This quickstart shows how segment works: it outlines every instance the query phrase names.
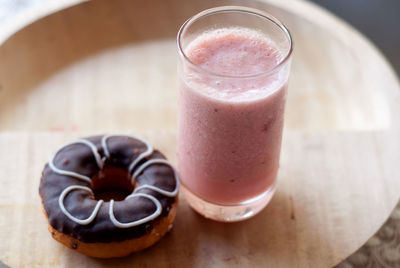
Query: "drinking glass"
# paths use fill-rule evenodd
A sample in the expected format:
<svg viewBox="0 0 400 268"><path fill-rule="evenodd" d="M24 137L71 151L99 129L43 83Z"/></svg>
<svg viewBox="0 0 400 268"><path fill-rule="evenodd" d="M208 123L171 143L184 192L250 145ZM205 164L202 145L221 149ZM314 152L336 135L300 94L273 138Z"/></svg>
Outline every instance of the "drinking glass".
<svg viewBox="0 0 400 268"><path fill-rule="evenodd" d="M178 52L179 105L178 126L178 168L186 200L199 213L208 218L223 222L244 220L255 215L267 205L275 192L281 146L284 111L292 50L292 41L289 31L281 22L266 12L248 7L226 6L206 10L188 19L179 30L177 38ZM241 70L239 65L230 69L234 73L228 73L223 65L220 69L209 69L193 60L193 49L197 49L197 53L206 46L213 45L215 50L220 52L227 47L227 41L235 43L239 39L250 38L250 35L241 35L246 32L264 38L273 49L271 51L277 55L276 62L260 71ZM259 64L265 55L255 58L255 64ZM250 48L257 52L258 46ZM218 45L222 39L226 43ZM221 32L226 34L221 39Z"/></svg>

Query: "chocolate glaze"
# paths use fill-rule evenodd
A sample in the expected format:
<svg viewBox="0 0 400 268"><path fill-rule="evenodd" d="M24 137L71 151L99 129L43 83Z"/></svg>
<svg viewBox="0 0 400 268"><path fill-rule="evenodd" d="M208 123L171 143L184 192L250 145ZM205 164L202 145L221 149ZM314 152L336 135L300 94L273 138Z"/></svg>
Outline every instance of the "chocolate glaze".
<svg viewBox="0 0 400 268"><path fill-rule="evenodd" d="M167 215L177 197L168 197L149 189L142 189L137 192L151 195L158 199L162 206L162 214L152 221L128 228L118 228L111 221L109 215L109 202L104 202L93 222L87 225L81 225L69 219L61 210L58 201L61 192L70 185L80 185L90 187L90 183L68 176L57 174L46 163L40 183L39 191L50 224L54 229L71 236L83 242L91 243L120 241L140 237L152 231L154 223ZM100 171L90 148L82 144L71 144L59 151L54 160L55 166L64 170L73 171L91 178ZM146 144L134 138L123 136L111 136L107 141L107 147L110 153L110 158L105 161L105 167L111 166L128 170L130 163L146 150ZM149 216L155 211L156 207L152 201L142 197L138 196L122 201L115 201L114 208L115 217L121 222L131 222ZM177 185L172 168L162 164L153 164L145 169L137 178L137 185L152 185L167 191L173 191ZM84 219L91 214L97 202L90 193L82 190L70 191L64 200L65 207L75 218ZM85 138L94 144L103 159L104 153L101 144L102 135ZM165 159L164 155L156 151L147 159ZM139 162L135 170L140 166Z"/></svg>

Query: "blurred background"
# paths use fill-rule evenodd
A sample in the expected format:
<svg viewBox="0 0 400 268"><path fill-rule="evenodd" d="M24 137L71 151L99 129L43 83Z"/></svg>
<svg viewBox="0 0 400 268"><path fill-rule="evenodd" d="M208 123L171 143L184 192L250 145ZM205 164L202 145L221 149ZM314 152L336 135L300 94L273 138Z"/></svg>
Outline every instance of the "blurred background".
<svg viewBox="0 0 400 268"><path fill-rule="evenodd" d="M360 31L372 41L383 53L395 69L398 75L400 74L400 31L399 27L400 23L400 0L307 0L322 6L343 19ZM0 25L6 21L10 16L14 16L25 9L30 8L34 8L46 2L54 2L58 0L0 0Z"/></svg>
<svg viewBox="0 0 400 268"><path fill-rule="evenodd" d="M398 75L400 74L400 0L310 0L313 2L329 10L349 23L370 39L383 53L395 69Z"/></svg>

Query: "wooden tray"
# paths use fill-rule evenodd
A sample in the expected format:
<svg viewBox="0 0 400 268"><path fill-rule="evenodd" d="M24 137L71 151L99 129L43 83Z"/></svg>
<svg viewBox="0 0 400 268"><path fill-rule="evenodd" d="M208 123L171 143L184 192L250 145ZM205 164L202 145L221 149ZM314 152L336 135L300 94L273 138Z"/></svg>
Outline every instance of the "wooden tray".
<svg viewBox="0 0 400 268"><path fill-rule="evenodd" d="M226 224L209 221L192 212L182 196L174 229L154 247L123 259L101 260L85 257L55 242L48 233L38 194L38 185L42 168L54 150L63 143L81 136L103 133L130 133L144 136L161 149L175 162L177 93L175 34L185 19L203 9L215 6L215 1L153 0L139 1L117 0L98 0L77 5L50 15L27 26L13 35L0 46L0 182L0 261L12 267L28 266L75 267L85 266L218 267L325 267L335 265L360 247L383 223L399 199L400 191L400 174L396 166L400 159L400 92L396 76L379 52L358 33L336 18L311 4L301 1L245 1L246 5L269 11L286 23L293 35L295 43L294 60L290 84L278 190L269 206L257 216L245 222ZM230 1L217 4L244 4Z"/></svg>

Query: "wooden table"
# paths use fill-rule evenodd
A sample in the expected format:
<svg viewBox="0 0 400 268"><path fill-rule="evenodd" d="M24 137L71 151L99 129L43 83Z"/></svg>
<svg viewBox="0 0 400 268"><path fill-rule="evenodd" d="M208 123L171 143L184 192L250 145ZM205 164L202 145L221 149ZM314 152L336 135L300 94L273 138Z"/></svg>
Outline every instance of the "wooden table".
<svg viewBox="0 0 400 268"><path fill-rule="evenodd" d="M8 36L0 35L0 181L0 260L11 267L30 266L114 266L233 267L327 267L337 264L357 249L378 230L398 201L400 194L400 174L396 169L400 156L400 87L395 74L381 55L368 41L346 24L315 6L303 1L247 1L246 5L266 10L285 22L294 36L295 49L288 101L278 190L269 206L257 216L245 222L226 224L209 221L192 212L182 196L174 229L154 247L126 258L114 260L99 260L85 257L55 242L48 233L38 194L38 184L43 166L55 149L65 142L86 135L104 133L131 133L146 137L175 163L177 92L175 34L184 20L199 11L215 5L213 1L156 0L140 1L117 0L111 1L99 0L80 4L52 14L24 27L2 43ZM50 9L44 8L34 15L25 17L3 31L9 33L41 14L48 14ZM60 6L71 4L61 1Z"/></svg>

